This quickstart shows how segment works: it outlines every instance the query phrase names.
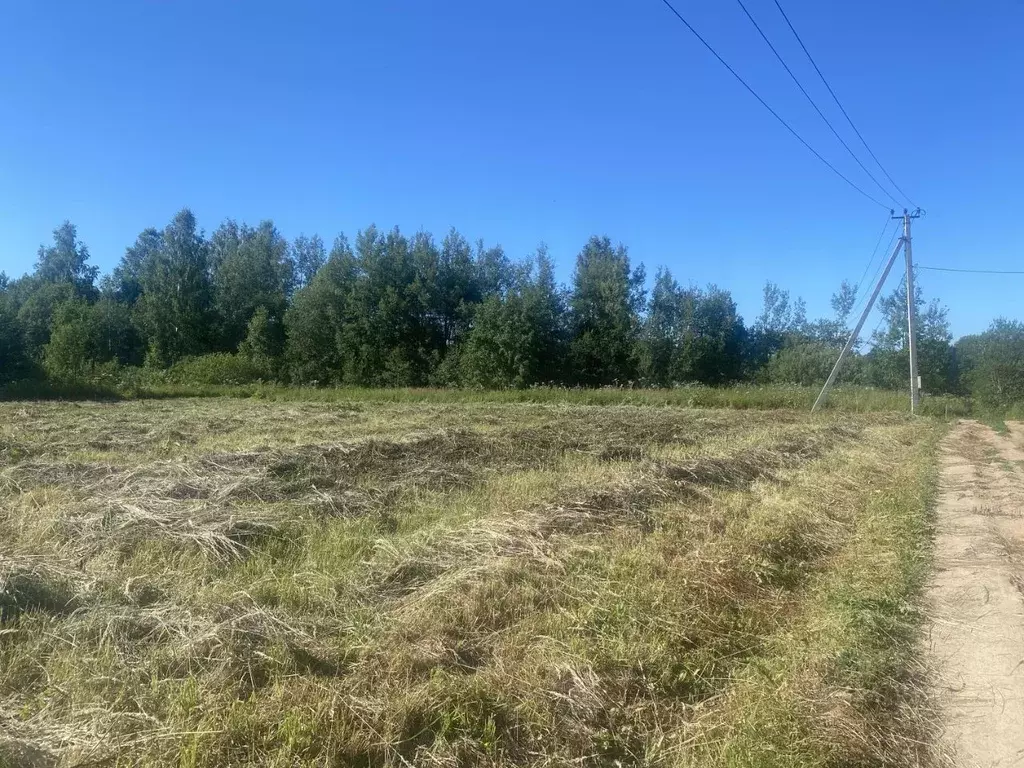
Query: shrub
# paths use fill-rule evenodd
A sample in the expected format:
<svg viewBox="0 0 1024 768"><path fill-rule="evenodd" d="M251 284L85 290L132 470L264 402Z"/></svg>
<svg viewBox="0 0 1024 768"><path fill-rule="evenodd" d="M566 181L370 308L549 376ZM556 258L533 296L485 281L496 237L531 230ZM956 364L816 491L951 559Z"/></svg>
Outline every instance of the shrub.
<svg viewBox="0 0 1024 768"><path fill-rule="evenodd" d="M820 386L826 381L840 352L832 346L818 342L804 342L785 347L770 358L766 370L768 382L775 384L794 384L804 386ZM856 379L856 368L859 362L854 355L844 361L845 370L841 372L841 380L847 382Z"/></svg>
<svg viewBox="0 0 1024 768"><path fill-rule="evenodd" d="M1005 410L1024 402L1024 323L999 319L983 334L977 337L976 348L966 377L971 393L983 407L992 409Z"/></svg>
<svg viewBox="0 0 1024 768"><path fill-rule="evenodd" d="M46 373L54 381L67 382L88 378L95 366L113 363L115 371L118 364L129 365L138 361L141 345L127 308L106 298L95 304L88 304L84 299L72 299L56 307L53 314L49 341L43 349L43 362Z"/></svg>
<svg viewBox="0 0 1024 768"><path fill-rule="evenodd" d="M82 379L88 372L93 361L92 346L90 335L89 306L84 300L76 299L60 305L54 312L50 339L44 348L44 368L49 378L55 381L64 382Z"/></svg>
<svg viewBox="0 0 1024 768"><path fill-rule="evenodd" d="M246 356L226 353L215 353L206 355L186 358L173 365L167 372L166 377L168 382L176 384L227 385L251 384L272 379L272 374L267 366Z"/></svg>
<svg viewBox="0 0 1024 768"><path fill-rule="evenodd" d="M263 378L277 378L285 343L284 328L280 322L271 316L265 307L259 307L249 322L246 339L239 345L239 356L247 359L256 367L269 373Z"/></svg>

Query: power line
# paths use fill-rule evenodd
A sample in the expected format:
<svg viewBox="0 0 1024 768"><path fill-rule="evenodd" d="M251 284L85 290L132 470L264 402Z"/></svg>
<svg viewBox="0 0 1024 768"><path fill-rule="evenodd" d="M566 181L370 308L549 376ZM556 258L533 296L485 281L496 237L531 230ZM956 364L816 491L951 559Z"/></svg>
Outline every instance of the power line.
<svg viewBox="0 0 1024 768"><path fill-rule="evenodd" d="M889 241L887 248L882 252L880 260L872 278L871 283L877 282L885 265L887 254L891 254L897 238L900 233L900 228L898 223ZM866 303L869 294L865 293L857 302L853 311L857 311Z"/></svg>
<svg viewBox="0 0 1024 768"><path fill-rule="evenodd" d="M669 0L662 0L663 4L677 17L712 55L739 81L749 93L783 125L798 141L835 174L863 196L888 211L891 207L881 202L863 190L830 163L793 129L724 59L697 31L676 9Z"/></svg>
<svg viewBox="0 0 1024 768"><path fill-rule="evenodd" d="M915 208L919 206L902 190L876 156L858 129L804 43L802 39L782 7L779 0L774 0L775 4L809 60L849 124L872 158L892 185Z"/></svg>
<svg viewBox="0 0 1024 768"><path fill-rule="evenodd" d="M741 8L754 27L793 81L836 138L860 167L883 193L898 206L902 205L878 180L864 164L838 132L787 64L761 27L751 14L742 0L736 0Z"/></svg>
<svg viewBox="0 0 1024 768"><path fill-rule="evenodd" d="M856 293L858 298L857 303L858 307L862 302L865 296L861 296L860 291L877 255L883 240L891 224L891 220L887 218L863 273L858 282L856 289ZM883 252L883 261L885 255Z"/></svg>
<svg viewBox="0 0 1024 768"><path fill-rule="evenodd" d="M983 274L1006 275L1024 275L1024 271L1013 271L978 269L967 269L955 268L933 267L914 265L919 269L930 271L948 272L957 273Z"/></svg>
<svg viewBox="0 0 1024 768"><path fill-rule="evenodd" d="M864 271L858 282L857 287L858 294L863 284L865 279L877 255L879 249L887 231L890 227L891 221L888 216L880 233L868 262L865 267Z"/></svg>

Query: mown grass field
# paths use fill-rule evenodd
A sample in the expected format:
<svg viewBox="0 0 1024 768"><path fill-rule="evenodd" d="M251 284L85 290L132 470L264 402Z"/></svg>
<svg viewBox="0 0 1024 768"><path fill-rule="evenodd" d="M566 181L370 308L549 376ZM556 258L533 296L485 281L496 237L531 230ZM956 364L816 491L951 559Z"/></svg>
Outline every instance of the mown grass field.
<svg viewBox="0 0 1024 768"><path fill-rule="evenodd" d="M882 413L711 410L643 405L481 402L281 401L211 398L92 403L0 403L0 765L347 766L471 765L824 766L919 765L930 760L928 707L918 685L918 596L929 565L929 511L939 422Z"/></svg>
<svg viewBox="0 0 1024 768"><path fill-rule="evenodd" d="M738 384L720 387L690 385L671 388L609 387L596 389L553 387L496 390L435 388L298 387L269 383L243 384L221 384L168 381L162 372L128 369L120 377L68 384L22 381L0 387L0 401L43 400L105 400L227 397L260 399L278 402L365 403L481 404L628 405L667 406L694 408L729 408L742 410L811 409L820 391L819 387ZM854 386L832 388L824 408L851 413L882 412L906 412L909 408L909 392ZM988 412L976 410L970 398L951 395L928 395L921 400L921 414L947 419L972 415L986 417ZM1015 407L997 416L1005 417L1017 414L1020 409Z"/></svg>

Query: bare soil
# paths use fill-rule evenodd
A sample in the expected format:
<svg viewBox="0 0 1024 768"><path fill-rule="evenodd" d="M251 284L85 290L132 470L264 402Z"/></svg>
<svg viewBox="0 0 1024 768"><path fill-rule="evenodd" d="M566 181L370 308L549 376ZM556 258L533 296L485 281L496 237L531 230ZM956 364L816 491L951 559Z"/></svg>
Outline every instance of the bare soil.
<svg viewBox="0 0 1024 768"><path fill-rule="evenodd" d="M999 434L979 422L963 421L943 441L941 461L941 484L937 516L936 575L930 590L934 621L930 633L931 657L937 669L938 696L944 723L943 745L956 765L974 768L1024 766L1024 423L1008 423L1009 433Z"/></svg>

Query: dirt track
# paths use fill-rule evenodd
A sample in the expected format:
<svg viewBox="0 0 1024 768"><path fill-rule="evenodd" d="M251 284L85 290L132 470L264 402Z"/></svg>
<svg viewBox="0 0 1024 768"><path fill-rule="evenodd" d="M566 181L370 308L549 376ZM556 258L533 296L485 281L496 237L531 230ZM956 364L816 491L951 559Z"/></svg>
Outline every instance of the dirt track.
<svg viewBox="0 0 1024 768"><path fill-rule="evenodd" d="M934 619L930 634L932 660L937 667L938 695L945 727L943 741L955 764L967 768L1024 766L1024 423L1009 423L1010 433L1002 435L977 422L961 422L946 439L943 446L941 487L937 515L936 577L929 591Z"/></svg>

